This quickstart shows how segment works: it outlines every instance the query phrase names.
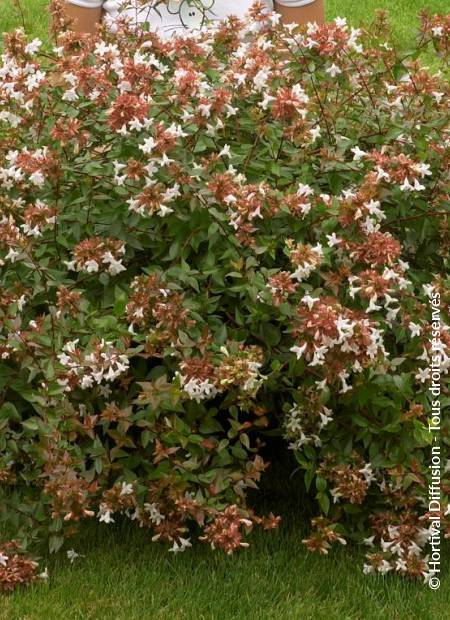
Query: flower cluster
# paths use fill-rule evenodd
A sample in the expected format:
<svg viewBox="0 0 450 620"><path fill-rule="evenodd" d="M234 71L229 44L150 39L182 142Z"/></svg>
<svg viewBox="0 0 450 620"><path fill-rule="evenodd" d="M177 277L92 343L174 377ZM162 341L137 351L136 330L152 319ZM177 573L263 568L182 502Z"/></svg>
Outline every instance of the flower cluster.
<svg viewBox="0 0 450 620"><path fill-rule="evenodd" d="M423 35L432 41L437 51L441 54L444 61L448 62L450 58L450 15L436 15L432 16L425 14L422 18L422 28L421 28Z"/></svg>
<svg viewBox="0 0 450 620"><path fill-rule="evenodd" d="M293 332L294 336L303 338L290 349L298 359L304 358L311 367L323 367L324 377L323 381L317 382L319 389L323 388L326 383L339 379L341 386L340 392L344 393L352 388L347 382L351 372L360 374L366 367L377 364L380 358L384 360L386 353L382 336L382 332L372 320L364 313L343 307L335 298L313 298L308 295L302 298L301 303L297 310L297 316Z"/></svg>
<svg viewBox="0 0 450 620"><path fill-rule="evenodd" d="M248 543L243 541L243 535L241 528L247 529L249 532L252 527L252 521L242 516L237 506L231 505L215 517L212 523L205 528L205 534L200 539L209 543L213 549L218 548L223 549L227 554L231 554L237 549L241 547L248 547Z"/></svg>
<svg viewBox="0 0 450 620"><path fill-rule="evenodd" d="M65 370L59 377L58 382L65 390L69 391L79 386L84 390L104 382L114 382L118 377L127 372L129 365L128 357L110 342L103 340L93 343L89 351L81 349L77 346L79 342L78 340L66 342L62 349L62 353L58 354L58 361Z"/></svg>
<svg viewBox="0 0 450 620"><path fill-rule="evenodd" d="M328 425L332 421L333 413L328 407L317 402L315 407L311 407L308 411L304 411L297 405L288 410L285 416L284 423L284 435L289 441L289 448L295 450L300 450L304 444L310 443L317 446L321 446L320 431Z"/></svg>
<svg viewBox="0 0 450 620"><path fill-rule="evenodd" d="M87 273L97 273L103 270L114 276L126 270L122 262L122 258L125 253L125 246L120 240L108 238L94 237L85 240L76 245L73 251L73 260L66 263L68 269Z"/></svg>
<svg viewBox="0 0 450 620"><path fill-rule="evenodd" d="M19 546L16 541L11 541L0 545L0 590L8 592L12 591L16 588L23 585L28 585L38 580L41 576L38 572L38 563L32 560L24 554L20 552Z"/></svg>
<svg viewBox="0 0 450 620"><path fill-rule="evenodd" d="M327 555L333 543L338 542L343 545L347 545L345 538L337 531L335 526L323 517L318 517L313 519L311 524L313 529L311 536L303 541L308 550L318 552L323 555Z"/></svg>
<svg viewBox="0 0 450 620"><path fill-rule="evenodd" d="M230 342L234 351L229 351L224 345L220 351L220 359L214 365L208 356L202 358L196 357L185 359L180 366L179 380L184 391L192 398L199 402L204 399L213 398L219 393L229 390L233 387L239 388L243 393L255 393L265 379L260 373L263 357L261 349L255 346L245 348L241 345L235 346Z"/></svg>
<svg viewBox="0 0 450 620"><path fill-rule="evenodd" d="M354 455L355 464L334 464L328 463L329 459L325 457L317 472L334 485L330 492L334 502L338 502L342 498L353 504L361 504L365 499L369 486L375 479L371 464L363 464L358 454Z"/></svg>

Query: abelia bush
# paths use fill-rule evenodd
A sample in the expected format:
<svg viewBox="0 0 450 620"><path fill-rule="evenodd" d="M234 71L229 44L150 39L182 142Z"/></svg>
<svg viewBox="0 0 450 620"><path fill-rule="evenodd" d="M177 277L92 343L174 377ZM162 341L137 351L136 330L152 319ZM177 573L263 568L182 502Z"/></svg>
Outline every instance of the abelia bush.
<svg viewBox="0 0 450 620"><path fill-rule="evenodd" d="M0 71L0 425L1 516L27 545L45 538L54 552L88 519L108 524L124 514L175 553L190 547L193 536L229 553L245 545L252 527L276 528L279 516L257 514L247 501L248 489L256 489L267 467L267 445L274 434L283 434L318 509L306 546L326 554L332 543L351 541L370 546L365 572L392 571L429 578L426 544L430 534L427 503L433 406L431 360L441 373L441 406L449 405L448 372L450 367L449 190L450 128L448 71L450 16L424 16L416 48L403 56L392 43L383 15L368 32L349 27L343 19L299 29L281 25L275 15L264 21L256 9L247 23L233 18L189 37L163 41L156 35L123 22L114 34L102 28L94 35L74 34L64 28L61 7L53 6L58 41L50 50L18 31L5 35ZM449 451L448 421L442 416L439 438L444 465ZM443 514L450 489L449 466L442 469ZM432 301L441 311L441 323L431 323ZM441 515L443 530L450 535L448 512Z"/></svg>

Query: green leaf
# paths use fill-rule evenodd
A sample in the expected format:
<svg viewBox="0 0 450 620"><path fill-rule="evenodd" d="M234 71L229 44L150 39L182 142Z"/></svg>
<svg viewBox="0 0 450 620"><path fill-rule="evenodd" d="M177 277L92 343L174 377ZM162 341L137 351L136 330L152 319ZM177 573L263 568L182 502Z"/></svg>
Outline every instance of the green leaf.
<svg viewBox="0 0 450 620"><path fill-rule="evenodd" d="M323 477L319 476L317 476L316 479L316 487L319 492L324 492L327 487L327 482Z"/></svg>
<svg viewBox="0 0 450 620"><path fill-rule="evenodd" d="M33 431L38 431L39 429L39 419L35 417L34 418L30 418L22 422L23 427L28 430Z"/></svg>
<svg viewBox="0 0 450 620"><path fill-rule="evenodd" d="M62 546L64 543L64 537L62 536L53 535L49 537L49 549L50 553L55 553L60 550Z"/></svg>
<svg viewBox="0 0 450 620"><path fill-rule="evenodd" d="M15 406L9 402L5 402L0 408L0 419L8 419L12 421L20 421L21 417Z"/></svg>
<svg viewBox="0 0 450 620"><path fill-rule="evenodd" d="M330 505L330 501L328 495L325 493L318 493L316 497L318 501L320 507L324 514L327 515L329 511Z"/></svg>

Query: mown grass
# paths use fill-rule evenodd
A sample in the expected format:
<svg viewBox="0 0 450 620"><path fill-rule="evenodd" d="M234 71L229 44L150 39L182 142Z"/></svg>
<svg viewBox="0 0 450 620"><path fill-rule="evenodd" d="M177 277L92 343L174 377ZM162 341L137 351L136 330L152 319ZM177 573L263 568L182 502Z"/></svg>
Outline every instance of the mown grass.
<svg viewBox="0 0 450 620"><path fill-rule="evenodd" d="M273 510L284 516L279 530L272 532L256 532L250 537L251 547L229 557L198 542L184 554L174 556L163 546L150 541L150 534L125 521L108 526L92 524L84 528L78 537L68 541L65 549L73 548L83 556L71 566L64 553L42 560L42 567L48 562L50 581L0 598L0 620L304 620L445 620L450 618L450 573L447 565L448 549L444 550L441 590L432 591L424 584L395 576L363 576L364 550L352 546L335 548L325 557L307 552L301 541L307 531L313 504L305 495L300 475L288 476L295 466L284 453L282 461L274 455L272 467L255 499L258 512L263 513Z"/></svg>
<svg viewBox="0 0 450 620"><path fill-rule="evenodd" d="M13 0L0 0L0 33L9 31L17 27L25 27L26 32L34 37L38 37L44 40L48 40L48 13L47 8L50 0L19 0L18 4Z"/></svg>
<svg viewBox="0 0 450 620"><path fill-rule="evenodd" d="M385 10L389 16L389 21L393 29L394 36L398 43L405 48L410 44L419 25L418 15L422 11L426 10L433 14L445 14L449 12L450 6L448 0L329 0L325 0L327 11L327 17L331 19L337 16L346 17L349 23L356 26L370 23L377 10Z"/></svg>
<svg viewBox="0 0 450 620"><path fill-rule="evenodd" d="M266 507L287 516L278 532L254 534L250 548L230 558L199 544L183 555L174 557L164 548L150 542L148 534L124 523L111 526L90 526L70 543L82 556L72 567L63 554L47 559L50 576L49 582L0 598L0 620L230 620L423 620L450 619L450 577L444 552L441 590L433 592L426 586L390 575L386 577L365 577L362 573L363 553L355 548L339 548L326 557L309 554L301 544L307 520L302 501L296 504L279 494L280 485L276 485L265 494ZM351 24L369 23L376 8L388 10L396 39L406 48L417 26L416 15L425 8L434 13L448 11L448 0L361 0L327 0L327 17L346 16ZM47 34L46 0L21 0L26 31L45 40ZM12 0L0 0L0 33L21 25L22 19Z"/></svg>
<svg viewBox="0 0 450 620"><path fill-rule="evenodd" d="M448 573L439 591L433 592L423 585L407 581L395 576L366 577L361 572L362 554L353 549L338 549L325 558L307 553L301 545L301 533L296 526L298 515L291 515L290 523L284 525L278 532L255 534L250 548L231 557L212 551L199 543L185 554L174 557L158 545L150 542L148 534L131 528L126 524L89 529L83 540L73 541L74 549L86 555L71 566L65 557L60 556L49 563L50 578L47 584L36 586L5 597L0 603L0 620L7 620L314 620L433 620L450 618L450 581Z"/></svg>

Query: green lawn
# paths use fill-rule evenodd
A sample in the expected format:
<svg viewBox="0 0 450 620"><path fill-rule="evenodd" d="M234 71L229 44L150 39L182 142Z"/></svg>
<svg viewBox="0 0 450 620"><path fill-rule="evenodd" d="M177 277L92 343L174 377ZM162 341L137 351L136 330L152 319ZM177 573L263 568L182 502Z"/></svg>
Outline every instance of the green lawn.
<svg viewBox="0 0 450 620"><path fill-rule="evenodd" d="M0 598L0 620L146 620L151 618L167 620L307 620L311 619L324 620L423 620L450 619L450 575L445 566L440 591L432 592L425 586L392 576L371 578L362 574L362 554L354 549L337 549L325 558L307 553L301 543L306 519L300 510L291 505L287 517L277 533L258 534L253 537L251 548L231 558L198 544L184 555L174 557L163 548L150 542L148 533L123 525L90 527L79 540L72 540L70 545L85 556L71 566L63 554L49 560L50 582ZM406 46L416 27L415 15L425 7L434 12L448 12L448 0L361 0L327 0L328 17L346 16L353 25L370 20L376 7L389 10L397 38ZM47 30L45 8L48 0L22 0L26 27L33 36L45 37ZM21 24L11 0L0 0L0 33ZM286 513L281 506L287 500L272 490L264 499L270 509Z"/></svg>
<svg viewBox="0 0 450 620"><path fill-rule="evenodd" d="M48 17L46 8L49 4L48 0L19 0L23 11L24 20L27 32L33 35L43 39L47 38L48 22ZM15 4L15 0L0 0L0 33L22 26L22 18L20 13Z"/></svg>
<svg viewBox="0 0 450 620"><path fill-rule="evenodd" d="M184 554L174 556L163 546L150 541L151 534L129 525L128 521L111 525L93 523L85 527L78 538L70 540L65 547L85 556L70 564L63 552L48 561L49 582L0 598L0 620L347 620L450 620L450 573L445 561L449 550L445 550L441 590L432 591L424 584L395 576L363 576L363 551L352 546L335 548L325 557L307 552L301 542L306 533L312 504L303 494L300 475L286 479L286 473L295 466L274 458L274 463L257 496L257 512L265 513L272 509L284 516L279 530L272 532L256 532L251 538L251 547L229 557L198 542Z"/></svg>
<svg viewBox="0 0 450 620"><path fill-rule="evenodd" d="M443 582L440 591L432 592L426 586L393 576L381 577L365 577L361 570L361 557L355 550L339 549L326 558L306 553L300 544L301 535L293 519L277 532L254 535L250 548L232 557L212 551L199 543L186 553L175 557L157 544L151 542L144 532L120 526L105 526L89 531L83 542L73 541L74 548L87 556L77 560L72 567L63 555L49 563L50 578L48 583L4 597L0 604L0 620L291 620L444 620L450 618L450 576Z"/></svg>

